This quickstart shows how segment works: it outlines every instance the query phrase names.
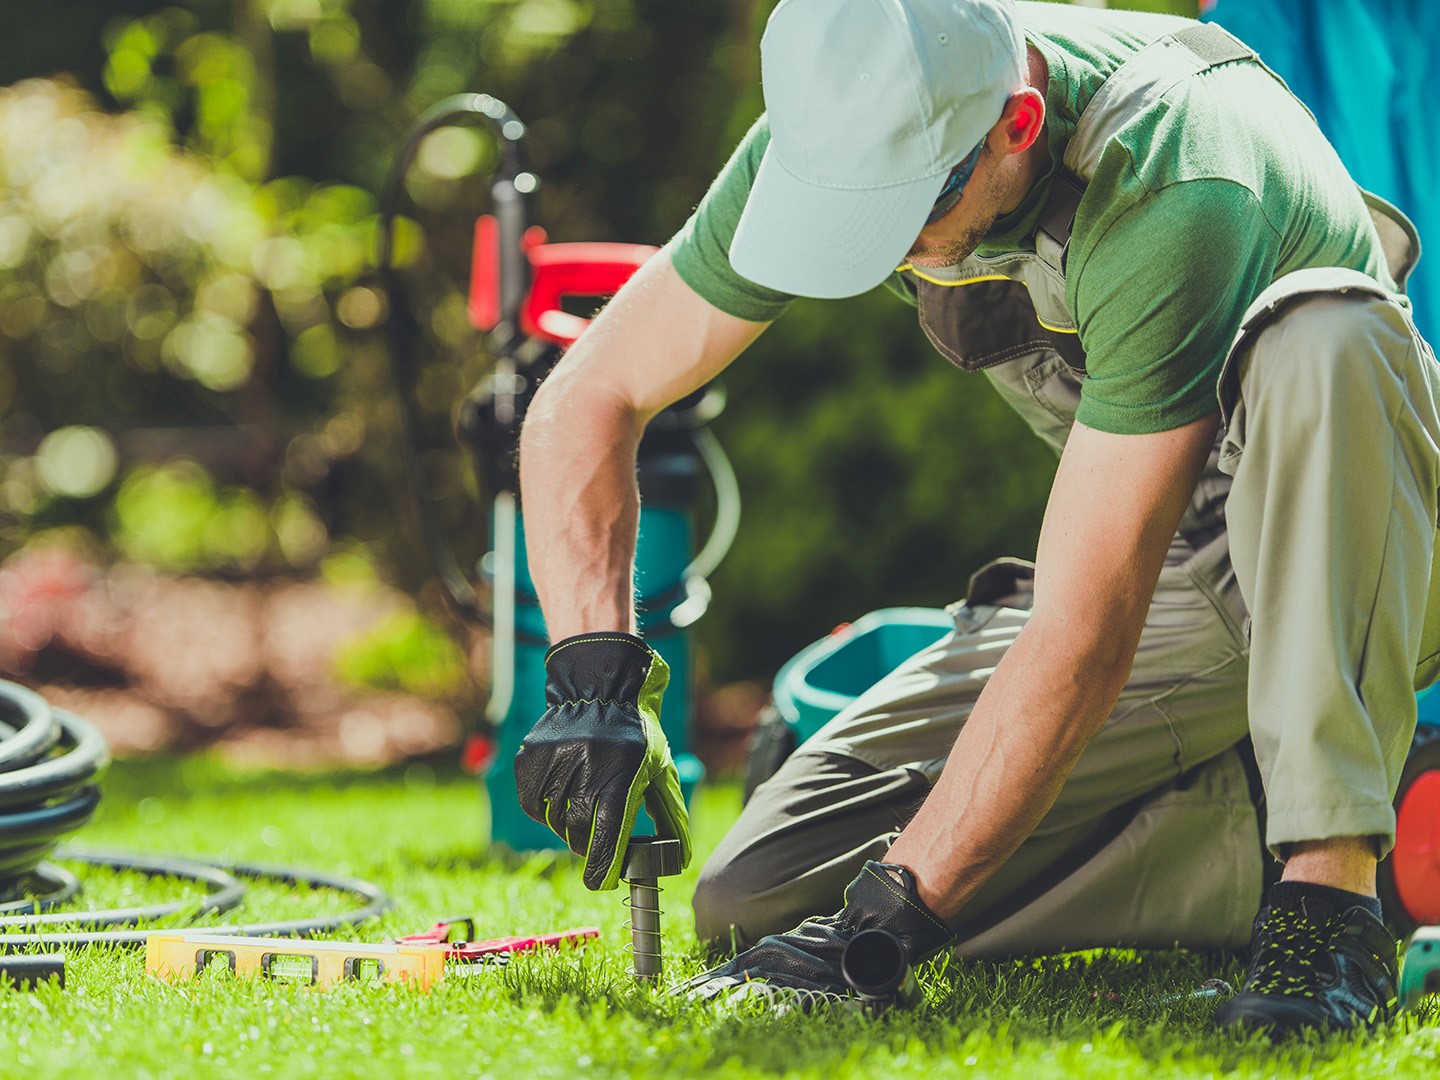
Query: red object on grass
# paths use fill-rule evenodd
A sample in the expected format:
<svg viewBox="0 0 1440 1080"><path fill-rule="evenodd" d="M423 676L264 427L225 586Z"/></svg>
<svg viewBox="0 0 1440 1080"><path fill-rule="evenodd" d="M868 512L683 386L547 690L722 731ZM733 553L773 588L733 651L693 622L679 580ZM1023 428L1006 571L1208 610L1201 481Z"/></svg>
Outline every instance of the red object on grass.
<svg viewBox="0 0 1440 1080"><path fill-rule="evenodd" d="M613 295L658 248L648 245L595 242L547 244L544 229L532 227L526 231L521 247L530 265L530 286L520 310L520 331L528 336L545 339L561 346L571 346L591 321L563 310L565 297L607 297ZM489 214L477 220L472 257L472 271L468 310L471 324L483 332L494 328L500 317L500 262L497 222Z"/></svg>
<svg viewBox="0 0 1440 1080"><path fill-rule="evenodd" d="M444 945L447 949L447 960L458 962L472 962L518 952L533 951L544 948L558 948L565 945L582 945L601 936L599 929L594 927L581 927L537 935L505 937L478 941L450 941L453 926L466 926L469 933L474 933L474 921L469 919L439 922L428 931L396 939L398 943L410 945Z"/></svg>
<svg viewBox="0 0 1440 1080"><path fill-rule="evenodd" d="M518 952L533 951L544 948L557 948L567 945L577 946L599 938L600 930L594 927L580 927L541 935L500 938L483 941L452 944L447 959L464 962Z"/></svg>
<svg viewBox="0 0 1440 1080"><path fill-rule="evenodd" d="M1398 809L1396 843L1391 858L1396 893L1411 917L1420 924L1440 924L1440 770L1430 770L1420 774L1409 787Z"/></svg>

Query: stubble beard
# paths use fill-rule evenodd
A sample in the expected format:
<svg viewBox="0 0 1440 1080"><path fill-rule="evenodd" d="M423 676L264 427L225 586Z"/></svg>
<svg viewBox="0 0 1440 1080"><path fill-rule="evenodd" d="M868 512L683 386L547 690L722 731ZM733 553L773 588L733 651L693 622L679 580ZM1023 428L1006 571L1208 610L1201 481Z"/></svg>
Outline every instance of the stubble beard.
<svg viewBox="0 0 1440 1080"><path fill-rule="evenodd" d="M990 231L1001 210L999 193L994 190L985 190L980 200L982 208L979 218L958 237L946 243L912 248L907 260L913 265L931 268L940 268L954 266L969 258L983 241Z"/></svg>
<svg viewBox="0 0 1440 1080"><path fill-rule="evenodd" d="M968 229L960 238L943 245L938 245L912 250L907 260L913 265L931 268L941 268L957 265L972 255L988 233L997 215L991 214L987 220Z"/></svg>
<svg viewBox="0 0 1440 1080"><path fill-rule="evenodd" d="M1006 190L1002 185L999 170L981 181L986 185L974 193L976 199L971 204L978 217L961 235L949 242L922 247L918 244L909 251L907 259L912 265L929 268L941 268L955 266L971 256L989 233L1002 210ZM981 154L990 154L988 144ZM966 199L972 194L967 188Z"/></svg>

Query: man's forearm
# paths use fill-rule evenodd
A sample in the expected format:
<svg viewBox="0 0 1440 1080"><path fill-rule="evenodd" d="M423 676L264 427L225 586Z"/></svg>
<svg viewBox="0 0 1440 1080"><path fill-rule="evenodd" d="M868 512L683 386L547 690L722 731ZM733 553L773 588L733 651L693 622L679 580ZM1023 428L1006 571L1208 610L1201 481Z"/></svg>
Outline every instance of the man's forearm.
<svg viewBox="0 0 1440 1080"><path fill-rule="evenodd" d="M1135 646L1128 640L1097 641L1079 653L1063 628L1035 621L1021 632L991 677L955 743L941 777L917 814L893 844L886 860L908 867L916 876L921 897L939 916L952 917L1017 849L1051 807L1084 748L1112 710L1127 676Z"/></svg>
<svg viewBox="0 0 1440 1080"><path fill-rule="evenodd" d="M633 572L639 505L634 460L640 432L635 414L621 404L592 396L580 401L581 390L558 371L538 393L527 416L521 439L520 470L527 558L552 641L582 633L609 630L634 631Z"/></svg>
<svg viewBox="0 0 1440 1080"><path fill-rule="evenodd" d="M1060 462L1037 547L1034 613L987 683L951 752L942 776L914 819L895 842L888 857L915 873L923 900L944 917L954 916L989 876L1015 852L1049 810L1083 750L1112 711L1129 674L1167 549L1214 443L1219 416L1212 413L1180 428L1141 436L1113 435L1075 423Z"/></svg>

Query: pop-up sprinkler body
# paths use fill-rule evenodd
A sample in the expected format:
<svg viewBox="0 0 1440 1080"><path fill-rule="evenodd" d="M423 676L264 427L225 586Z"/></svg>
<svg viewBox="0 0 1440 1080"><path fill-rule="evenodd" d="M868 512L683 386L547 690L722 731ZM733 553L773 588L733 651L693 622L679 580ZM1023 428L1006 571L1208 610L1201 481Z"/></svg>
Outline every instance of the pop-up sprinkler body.
<svg viewBox="0 0 1440 1080"><path fill-rule="evenodd" d="M622 876L629 886L630 925L634 972L637 982L654 984L662 971L662 945L658 878L678 874L682 868L679 840L654 837L637 837L631 839L627 847Z"/></svg>

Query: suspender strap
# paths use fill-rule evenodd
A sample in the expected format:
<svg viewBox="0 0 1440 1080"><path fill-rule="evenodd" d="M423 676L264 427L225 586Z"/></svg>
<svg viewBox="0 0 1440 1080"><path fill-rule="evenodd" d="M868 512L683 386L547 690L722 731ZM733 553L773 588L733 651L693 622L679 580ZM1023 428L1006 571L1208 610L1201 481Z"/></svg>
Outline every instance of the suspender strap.
<svg viewBox="0 0 1440 1080"><path fill-rule="evenodd" d="M1137 52L1104 82L1084 110L1064 153L1064 163L1074 175L1086 179L1092 176L1104 147L1118 127L1144 112L1180 82L1210 68L1237 61L1258 59L1253 51L1216 24L1198 24L1160 38Z"/></svg>
<svg viewBox="0 0 1440 1080"><path fill-rule="evenodd" d="M1063 275L1065 257L1079 203L1086 188L1065 169L1060 169L1054 174L1046 203L1037 222L1035 238L1036 254L1046 264Z"/></svg>
<svg viewBox="0 0 1440 1080"><path fill-rule="evenodd" d="M1256 56L1251 49L1216 24L1198 24L1172 34L1172 38L1185 46L1210 67L1241 59L1252 59Z"/></svg>
<svg viewBox="0 0 1440 1080"><path fill-rule="evenodd" d="M1216 24L1197 24L1164 36L1144 47L1121 65L1102 85L1084 109L1064 152L1064 168L1056 173L1046 205L1037 224L1036 253L1051 268L1063 274L1065 257L1079 200L1109 138L1182 81L1211 68L1232 62L1257 60L1254 51Z"/></svg>

